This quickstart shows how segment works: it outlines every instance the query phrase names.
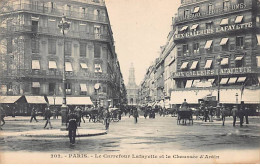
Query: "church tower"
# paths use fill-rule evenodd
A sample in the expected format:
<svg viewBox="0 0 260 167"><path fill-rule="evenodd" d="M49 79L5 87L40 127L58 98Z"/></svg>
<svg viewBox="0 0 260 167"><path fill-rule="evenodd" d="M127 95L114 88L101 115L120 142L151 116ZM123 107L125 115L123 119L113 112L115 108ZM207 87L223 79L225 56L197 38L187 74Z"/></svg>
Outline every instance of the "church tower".
<svg viewBox="0 0 260 167"><path fill-rule="evenodd" d="M138 91L139 87L137 85L135 81L135 71L133 63L132 62L129 70L129 77L128 84L126 88L127 88L127 93L128 105L137 105L138 103Z"/></svg>

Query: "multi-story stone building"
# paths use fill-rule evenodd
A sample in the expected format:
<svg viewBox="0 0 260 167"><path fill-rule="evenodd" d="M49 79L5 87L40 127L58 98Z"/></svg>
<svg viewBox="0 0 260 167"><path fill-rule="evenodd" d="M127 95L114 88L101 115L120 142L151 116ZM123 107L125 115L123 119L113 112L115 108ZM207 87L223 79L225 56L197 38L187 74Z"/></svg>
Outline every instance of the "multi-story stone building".
<svg viewBox="0 0 260 167"><path fill-rule="evenodd" d="M44 96L42 95L61 97L63 87L62 83L63 63L65 60L66 87L65 85L67 97L91 97L92 101L100 101L100 104L106 105L108 100L112 103L120 103L121 96L125 95L124 90L125 89L119 63L115 50L113 36L106 7L103 0L61 0L57 1L45 0L4 0L0 2L0 38L1 50L0 54L1 62L0 70L1 76L1 95L25 95ZM70 27L63 41L63 34L58 26L62 19L63 15L65 15Z"/></svg>
<svg viewBox="0 0 260 167"><path fill-rule="evenodd" d="M222 103L240 103L241 99L247 103L260 103L259 94L259 73L260 63L259 56L260 52L259 41L260 43L259 34L260 30L259 21L259 1L254 0L182 0L181 5L178 9L178 14L175 20L174 26L176 29L174 36L174 40L177 50L177 72L172 74L172 78L176 81L177 89L172 92L171 102L175 104L181 104L185 97L188 103L198 103L198 99L202 98L208 95L215 96Z"/></svg>

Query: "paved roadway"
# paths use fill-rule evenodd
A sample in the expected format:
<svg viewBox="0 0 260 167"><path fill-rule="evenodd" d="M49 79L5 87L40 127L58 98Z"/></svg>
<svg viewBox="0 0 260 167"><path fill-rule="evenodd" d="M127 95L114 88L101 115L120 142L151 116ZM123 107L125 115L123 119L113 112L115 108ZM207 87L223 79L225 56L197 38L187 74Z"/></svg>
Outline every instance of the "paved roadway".
<svg viewBox="0 0 260 167"><path fill-rule="evenodd" d="M34 152L49 153L57 153L72 152L93 154L98 153L107 153L111 154L136 152L149 153L182 152L206 152L232 150L240 151L259 150L260 142L260 117L253 117L249 118L250 124L239 128L239 121L236 127L232 127L232 118L227 118L226 125L223 127L220 121L209 122L205 123L200 120L194 120L194 125L177 125L176 117L167 116L163 117L156 115L156 119L145 119L141 116L138 120L138 124L134 124L134 118L132 117L124 116L120 122L111 122L107 135L78 138L75 146L70 146L68 138L43 138L27 137L19 135L10 135L16 132L37 131L42 130L45 122L39 117L40 122L36 123L37 122L29 123L29 117L15 117L17 118L7 117L6 120L7 120L0 137L0 147L2 151L11 152L16 151L30 153ZM83 123L81 128L94 129L104 129L104 125L100 123L85 122L87 123ZM54 127L55 128L59 129L61 120L51 120Z"/></svg>

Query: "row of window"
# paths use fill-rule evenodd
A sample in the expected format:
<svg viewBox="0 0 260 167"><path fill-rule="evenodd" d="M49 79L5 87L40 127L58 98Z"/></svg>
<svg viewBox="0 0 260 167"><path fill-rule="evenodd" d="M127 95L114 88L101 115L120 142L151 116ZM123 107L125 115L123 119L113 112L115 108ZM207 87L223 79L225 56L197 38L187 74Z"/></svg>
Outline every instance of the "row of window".
<svg viewBox="0 0 260 167"><path fill-rule="evenodd" d="M197 23L195 24L194 24L190 27L186 25L181 28L180 31L182 32L186 32L190 30L191 31L198 31L199 29L199 24ZM242 15L238 15L240 16L236 16L236 19L234 21L235 24L239 24L243 22L244 16ZM228 18L223 18L220 23L220 26L225 26L229 24L230 23L230 19ZM213 21L208 21L210 22L206 22L205 25L206 29L212 29L213 27Z"/></svg>
<svg viewBox="0 0 260 167"><path fill-rule="evenodd" d="M55 56L57 49L57 40L55 39L48 39L48 54L54 54ZM32 53L38 53L40 52L39 47L40 43L38 39L33 38L31 41L31 45ZM87 57L87 44L85 43L80 43L79 48L80 53L80 57ZM70 41L66 41L65 44L65 55L67 56L71 56L72 52L72 42ZM101 50L102 48L100 44L94 44L94 58L101 58ZM9 51L8 53L12 52L11 50L7 50ZM10 45L11 44L7 45L10 46Z"/></svg>
<svg viewBox="0 0 260 167"><path fill-rule="evenodd" d="M188 70L188 68L191 70L197 70L199 62L200 61L194 61L191 63L187 62L183 62L180 68L182 70ZM243 60L243 56L237 56L235 59L235 66L238 67L242 67L244 64ZM220 61L220 65L226 68L230 65L229 64L230 59L228 58L222 58L221 63ZM207 69L211 69L213 64L213 60L206 60L205 66L202 68ZM189 68L189 64L191 64L190 66Z"/></svg>
<svg viewBox="0 0 260 167"><path fill-rule="evenodd" d="M200 12L201 8L200 6L196 6L192 9L185 9L183 14L184 18L186 18L190 17L191 14L196 14ZM222 8L225 12L225 10L229 10L231 8L231 4L230 0L223 0L222 3ZM208 3L207 9L207 13L209 13L210 14L215 12L215 6L217 6L211 3L209 5ZM237 0L237 3L235 4L240 5L244 4L244 0ZM241 7L243 7L242 5ZM204 12L206 12L205 10Z"/></svg>
<svg viewBox="0 0 260 167"><path fill-rule="evenodd" d="M41 69L40 65L40 61L38 60L32 60L32 70L39 70ZM48 64L48 68L51 70L57 70L57 65L56 61L49 61ZM71 62L65 62L65 71L68 72L73 72L73 68ZM94 69L96 73L102 73L102 71L101 64L97 63L94 64ZM81 69L86 70L88 69L88 67L86 63L81 62L80 64L79 62L79 64L81 68Z"/></svg>
<svg viewBox="0 0 260 167"><path fill-rule="evenodd" d="M200 43L198 42L194 42L192 45L192 49L189 48L189 45L187 44L182 45L182 52L184 56L188 54L189 54L190 50L195 54L199 54L200 52ZM236 48L243 49L245 44L245 40L244 37L241 36L237 36L235 39L235 43ZM230 50L229 45L229 38L222 38L219 44L222 48L222 51L226 51ZM204 49L208 51L213 51L213 40L208 40L205 42ZM257 35L257 40L260 40L260 35ZM259 41L258 44L260 44Z"/></svg>

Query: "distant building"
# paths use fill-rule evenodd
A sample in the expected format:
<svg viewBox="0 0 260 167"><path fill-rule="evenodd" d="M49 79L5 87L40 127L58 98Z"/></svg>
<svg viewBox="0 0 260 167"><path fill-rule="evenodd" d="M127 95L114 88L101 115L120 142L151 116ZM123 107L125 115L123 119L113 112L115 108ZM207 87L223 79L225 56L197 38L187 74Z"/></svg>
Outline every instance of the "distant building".
<svg viewBox="0 0 260 167"><path fill-rule="evenodd" d="M139 104L138 96L139 88L137 84L136 85L135 76L135 70L132 62L131 65L131 66L129 70L129 80L127 86L126 85L127 93L128 105L135 105Z"/></svg>

